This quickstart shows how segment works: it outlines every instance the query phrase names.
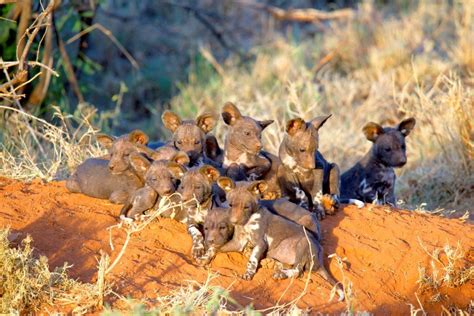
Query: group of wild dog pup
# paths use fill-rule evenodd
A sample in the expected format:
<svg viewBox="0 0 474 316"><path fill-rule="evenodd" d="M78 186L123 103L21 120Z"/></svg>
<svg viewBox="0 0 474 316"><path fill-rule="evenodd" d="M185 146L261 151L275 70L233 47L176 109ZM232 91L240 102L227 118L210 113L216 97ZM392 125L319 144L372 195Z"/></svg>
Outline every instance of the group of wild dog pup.
<svg viewBox="0 0 474 316"><path fill-rule="evenodd" d="M173 199L179 207L172 207L160 216L173 218L186 224L192 239L192 256L199 264L207 265L218 252L242 252L247 246L251 252L243 279L250 280L255 274L260 261L265 257L275 259L276 267L273 277L277 279L300 276L305 269L312 269L334 286L336 282L324 267L319 222L327 214L333 214L341 203L352 203L362 207L363 203L396 204L394 191L395 179L394 167L402 167L406 162L405 138L415 126L415 118L404 119L395 127L384 127L372 122L363 127L364 135L374 144L369 152L358 162L341 176L337 165L326 160L318 150L319 139L318 132L331 115L317 117L308 122L300 118L290 119L286 125L286 131L277 156L263 150L261 136L264 129L274 121L260 121L242 114L233 103L227 102L222 109L222 119L228 127L223 151L211 132L218 120L213 114L205 113L192 120L183 120L173 112L165 111L162 116L164 126L174 134L169 142L149 145L147 135L138 130L116 138L98 134L97 139L109 152L108 156L86 159L66 182L67 189L123 205L120 216L121 220L135 220L148 210L156 209L162 198ZM338 289L339 296L343 298L342 290Z"/></svg>

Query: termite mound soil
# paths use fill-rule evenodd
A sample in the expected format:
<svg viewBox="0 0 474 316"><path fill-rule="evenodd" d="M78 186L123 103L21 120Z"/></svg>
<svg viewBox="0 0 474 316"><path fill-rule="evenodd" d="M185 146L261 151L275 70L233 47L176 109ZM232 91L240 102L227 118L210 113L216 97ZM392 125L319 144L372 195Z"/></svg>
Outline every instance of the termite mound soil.
<svg viewBox="0 0 474 316"><path fill-rule="evenodd" d="M335 215L327 217L321 224L324 236L323 245L326 256L335 253L344 260L342 271L336 257L326 258L324 262L338 281L352 282L352 296L350 300L354 311L369 311L380 315L410 313L410 304L419 309L421 303L425 311L438 314L444 309L456 308L467 309L470 301L474 296L474 284L472 280L451 288L444 284L436 291L419 285L420 269L425 268L430 275L432 257L427 253L450 244L454 249L459 244L466 255L455 264L457 269L472 266L474 255L474 232L472 224L464 223L456 219L447 219L436 216L372 206L361 209L347 205ZM117 230L112 231L114 250L110 248L108 227L116 224L120 206L101 200L71 193L66 190L63 182L44 183L37 181L26 183L0 177L0 227L10 227L18 240L30 234L37 252L48 257L51 268L62 266L65 261L73 265L69 272L71 276L85 282L95 281L97 261L101 251L108 253L112 261L119 252L124 239L124 232ZM163 218L152 223L142 231L133 236L125 254L109 276L117 293L136 298L155 298L158 294L167 294L192 280L203 283L207 279L209 271L194 264L189 255L191 241L183 224ZM290 301L300 296L305 287L306 273L301 279L277 281L271 280L272 270L264 265L252 281L245 281L238 278L235 273L243 274L247 258L236 253L218 255L209 270L220 275L212 280L212 284L230 288L232 296L243 306L250 304L259 309ZM328 301L331 287L318 276L313 273L305 293L298 302L299 308L310 308L311 312L338 313L347 310L346 302ZM436 263L440 279L444 272L440 263ZM442 252L439 259L443 264L448 261ZM109 298L109 303L120 307L117 302Z"/></svg>

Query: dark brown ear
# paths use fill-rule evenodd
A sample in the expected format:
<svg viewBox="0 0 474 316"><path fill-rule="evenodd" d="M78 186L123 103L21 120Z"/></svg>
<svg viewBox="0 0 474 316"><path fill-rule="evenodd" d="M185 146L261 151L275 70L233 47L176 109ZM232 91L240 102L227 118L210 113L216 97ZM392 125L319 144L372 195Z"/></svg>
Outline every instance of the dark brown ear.
<svg viewBox="0 0 474 316"><path fill-rule="evenodd" d="M167 163L167 167L170 172L171 172L174 178L179 179L185 174L186 170L183 166L175 162L171 161Z"/></svg>
<svg viewBox="0 0 474 316"><path fill-rule="evenodd" d="M274 120L264 120L262 121L257 121L260 126L261 126L262 130L266 128L268 126L274 122Z"/></svg>
<svg viewBox="0 0 474 316"><path fill-rule="evenodd" d="M148 143L149 139L147 135L142 131L137 129L138 130L133 130L131 133L130 132L128 137L130 141L136 143L140 144L145 145Z"/></svg>
<svg viewBox="0 0 474 316"><path fill-rule="evenodd" d="M203 131L203 132L207 134L208 133L215 127L217 120L215 116L211 113L205 113L201 115L196 119L196 123L198 127L200 127Z"/></svg>
<svg viewBox="0 0 474 316"><path fill-rule="evenodd" d="M405 137L408 136L414 127L416 123L416 122L415 118L411 117L400 122L399 126L398 124L398 129Z"/></svg>
<svg viewBox="0 0 474 316"><path fill-rule="evenodd" d="M183 151L179 151L169 160L181 165L182 166L186 166L189 164L190 160L187 154Z"/></svg>
<svg viewBox="0 0 474 316"><path fill-rule="evenodd" d="M257 196L261 196L268 188L268 186L267 182L263 180L258 180L260 181L256 181L252 182L248 188L248 190Z"/></svg>
<svg viewBox="0 0 474 316"><path fill-rule="evenodd" d="M226 192L228 192L235 188L235 184L233 180L231 178L227 177L219 177L217 180L217 182L218 186Z"/></svg>
<svg viewBox="0 0 474 316"><path fill-rule="evenodd" d="M217 159L218 155L221 153L221 149L215 136L211 135L206 135L205 142L204 152L206 156L207 157L213 160Z"/></svg>
<svg viewBox="0 0 474 316"><path fill-rule="evenodd" d="M162 115L162 121L165 127L171 131L171 132L175 132L177 128L181 125L182 122L179 116L176 114L170 111L166 110Z"/></svg>
<svg viewBox="0 0 474 316"><path fill-rule="evenodd" d="M222 117L224 121L227 125L231 125L236 124L234 123L242 117L242 116L240 112L236 106L231 102L227 102L223 107L222 112Z"/></svg>
<svg viewBox="0 0 474 316"><path fill-rule="evenodd" d="M319 116L311 120L311 125L317 130L322 127L327 120L333 115L331 114L330 114L326 116Z"/></svg>
<svg viewBox="0 0 474 316"><path fill-rule="evenodd" d="M130 163L133 169L143 178L146 172L149 168L151 164L146 157L145 157L141 154L137 152L133 152L132 154L131 152L129 159L130 159Z"/></svg>
<svg viewBox="0 0 474 316"><path fill-rule="evenodd" d="M304 131L306 128L306 124L304 120L300 118L296 118L287 122L286 127L286 132L291 136L295 135L297 131L302 130Z"/></svg>
<svg viewBox="0 0 474 316"><path fill-rule="evenodd" d="M363 132L368 140L374 142L377 138L380 135L384 133L383 127L378 124L373 122L368 122L363 128Z"/></svg>
<svg viewBox="0 0 474 316"><path fill-rule="evenodd" d="M220 176L220 172L215 168L209 165L205 165L201 167L200 166L199 172L207 178L211 183L217 180Z"/></svg>
<svg viewBox="0 0 474 316"><path fill-rule="evenodd" d="M115 139L114 137L107 135L103 134L99 134L95 136L97 140L104 148L109 149L111 148Z"/></svg>

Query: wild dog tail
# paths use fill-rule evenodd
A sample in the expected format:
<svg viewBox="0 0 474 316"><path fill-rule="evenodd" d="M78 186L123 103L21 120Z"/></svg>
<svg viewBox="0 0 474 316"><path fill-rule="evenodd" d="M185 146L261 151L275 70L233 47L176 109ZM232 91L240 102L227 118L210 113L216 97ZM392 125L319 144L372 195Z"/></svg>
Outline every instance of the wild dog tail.
<svg viewBox="0 0 474 316"><path fill-rule="evenodd" d="M346 298L345 297L344 291L340 283L335 280L329 273L323 265L321 265L316 271L319 275L329 283L334 288L336 288L337 293L339 297L338 301L342 301Z"/></svg>
<svg viewBox="0 0 474 316"><path fill-rule="evenodd" d="M350 204L355 205L359 208L360 208L364 207L365 203L363 201L356 199L339 199L338 202L344 204Z"/></svg>

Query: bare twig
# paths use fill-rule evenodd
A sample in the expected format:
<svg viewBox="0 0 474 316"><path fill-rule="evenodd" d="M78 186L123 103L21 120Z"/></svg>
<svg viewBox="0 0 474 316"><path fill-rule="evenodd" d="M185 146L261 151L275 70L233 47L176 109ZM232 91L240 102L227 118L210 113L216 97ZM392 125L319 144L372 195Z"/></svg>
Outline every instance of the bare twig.
<svg viewBox="0 0 474 316"><path fill-rule="evenodd" d="M136 60L116 38L111 31L102 25L98 23L95 23L69 39L66 42L67 45L77 40L82 36L91 32L96 29L100 31L110 39L126 57L135 69L139 69L140 68L138 63Z"/></svg>

